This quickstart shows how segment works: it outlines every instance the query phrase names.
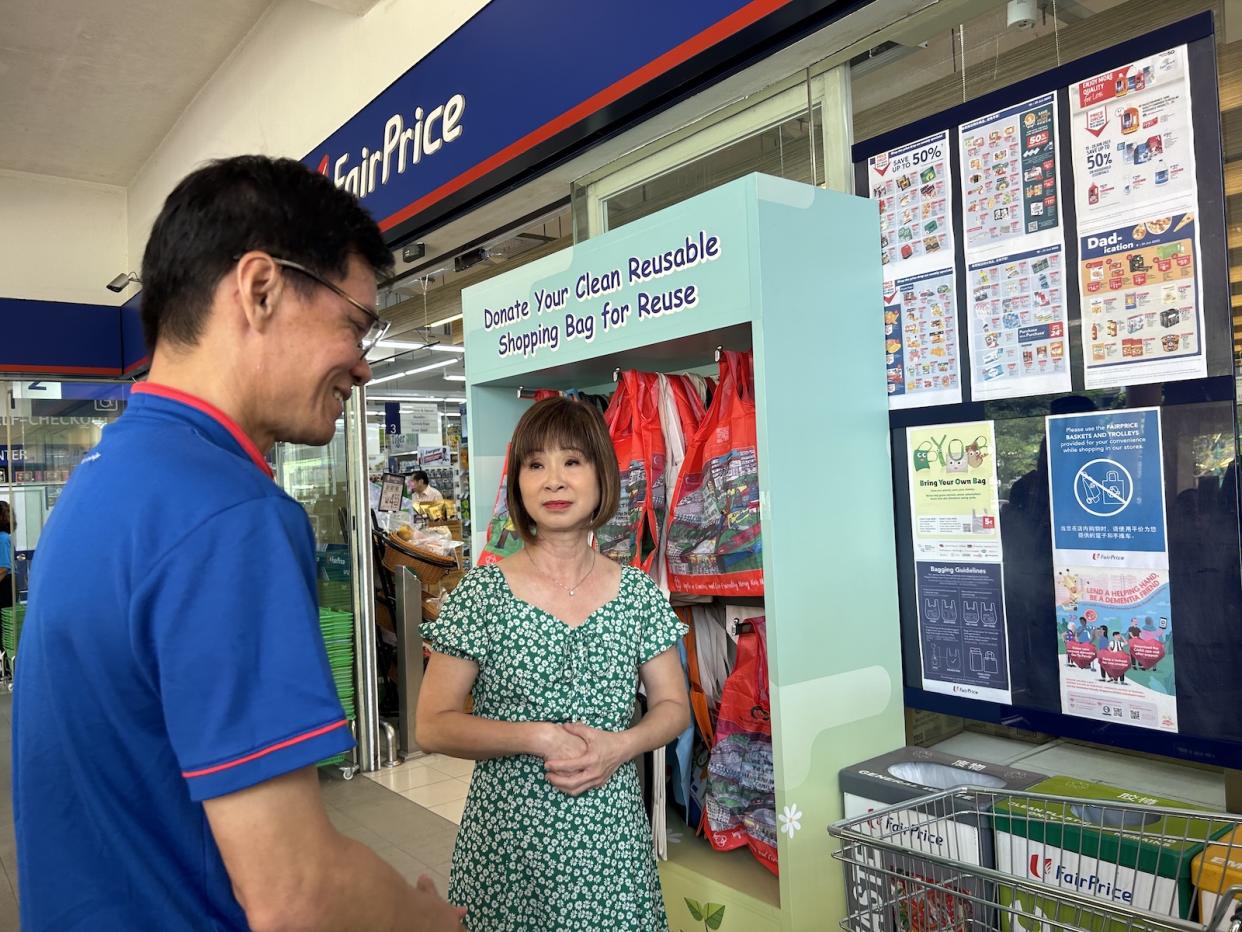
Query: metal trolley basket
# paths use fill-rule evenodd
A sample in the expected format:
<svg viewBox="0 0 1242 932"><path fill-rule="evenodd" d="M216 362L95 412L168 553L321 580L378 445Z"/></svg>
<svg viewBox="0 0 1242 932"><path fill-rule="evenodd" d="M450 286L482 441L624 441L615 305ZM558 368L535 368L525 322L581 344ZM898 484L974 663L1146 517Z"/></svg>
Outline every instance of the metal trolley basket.
<svg viewBox="0 0 1242 932"><path fill-rule="evenodd" d="M844 863L849 912L839 925L850 932L1149 932L1227 929L1242 932L1242 885L1224 887L1223 880L1207 887L1216 897L1216 907L1197 921L1177 917L1196 915L1203 870L1192 875L1192 860L1211 842L1213 853L1242 862L1242 834L1233 842L1233 830L1242 825L1237 816L1010 791L998 792L958 786L834 823L827 831L842 843L833 856Z"/></svg>

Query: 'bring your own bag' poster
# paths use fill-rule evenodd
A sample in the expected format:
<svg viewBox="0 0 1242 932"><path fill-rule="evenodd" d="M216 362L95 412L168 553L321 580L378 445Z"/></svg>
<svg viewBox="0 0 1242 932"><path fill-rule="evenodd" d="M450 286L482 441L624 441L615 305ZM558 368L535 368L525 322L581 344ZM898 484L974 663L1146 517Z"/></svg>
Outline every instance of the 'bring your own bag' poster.
<svg viewBox="0 0 1242 932"><path fill-rule="evenodd" d="M1011 700L1008 643L1005 614L994 426L991 421L912 428L907 429L912 532L915 557L916 591L923 687L930 691L1009 704Z"/></svg>

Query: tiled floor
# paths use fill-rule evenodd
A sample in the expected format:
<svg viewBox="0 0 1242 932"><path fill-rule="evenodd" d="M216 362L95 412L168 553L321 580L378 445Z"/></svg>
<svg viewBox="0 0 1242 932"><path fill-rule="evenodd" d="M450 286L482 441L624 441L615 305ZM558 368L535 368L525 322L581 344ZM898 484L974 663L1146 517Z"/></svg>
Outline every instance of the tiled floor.
<svg viewBox="0 0 1242 932"><path fill-rule="evenodd" d="M342 833L370 846L411 883L424 873L432 877L442 895L446 892L450 862L473 762L428 755L396 768L344 781L337 770L321 770L321 788L330 819ZM10 694L0 684L0 932L11 932L19 928L16 892L16 854L11 803Z"/></svg>
<svg viewBox="0 0 1242 932"><path fill-rule="evenodd" d="M321 770L321 786L330 817L340 832L370 846L412 883L421 873L430 875L443 895L446 891L452 852L473 766L472 762L428 755L399 766L344 781L335 770Z"/></svg>
<svg viewBox="0 0 1242 932"><path fill-rule="evenodd" d="M401 766L365 775L374 782L435 813L457 825L460 821L475 762L436 755L430 755L409 760Z"/></svg>

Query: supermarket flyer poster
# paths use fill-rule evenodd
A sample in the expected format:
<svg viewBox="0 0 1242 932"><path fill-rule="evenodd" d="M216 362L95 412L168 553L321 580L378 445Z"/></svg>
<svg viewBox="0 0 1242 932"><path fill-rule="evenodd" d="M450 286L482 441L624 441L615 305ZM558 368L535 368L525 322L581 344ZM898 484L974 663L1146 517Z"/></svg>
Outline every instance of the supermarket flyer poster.
<svg viewBox="0 0 1242 932"><path fill-rule="evenodd" d="M1179 46L1069 86L1072 152L1078 224L1084 228L1107 218L1128 217L1147 211L1154 202L1175 199L1194 204L1197 195L1187 48Z"/></svg>
<svg viewBox="0 0 1242 932"><path fill-rule="evenodd" d="M907 448L913 546L916 559L959 562L1000 562L1002 553L999 519L999 496L996 468L994 426L991 420L907 428Z"/></svg>
<svg viewBox="0 0 1242 932"><path fill-rule="evenodd" d="M1057 139L1057 105L1055 95L1048 94L964 124L959 129L965 248L968 254L994 247L1022 248L1022 237L1053 232L1059 240L1060 188ZM1030 245L1046 245L1041 241Z"/></svg>
<svg viewBox="0 0 1242 932"><path fill-rule="evenodd" d="M1002 569L999 564L918 562L916 566L918 610L923 687L929 691L1006 704L1011 703L1007 629L1005 620Z"/></svg>
<svg viewBox="0 0 1242 932"><path fill-rule="evenodd" d="M1203 377L1207 374L1201 294L1197 265L1198 240L1194 212L1179 209L1170 213L1149 215L1123 225L1080 236L1080 285L1085 385L1090 389Z"/></svg>
<svg viewBox="0 0 1242 932"><path fill-rule="evenodd" d="M885 355L890 409L895 409L961 402L960 345L958 330L955 276L951 267L885 282L883 300Z"/></svg>
<svg viewBox="0 0 1242 932"><path fill-rule="evenodd" d="M971 393L973 400L986 400L1071 391L1068 328L1065 303L1064 253L1060 244L1034 250L1002 256L970 264L967 273Z"/></svg>
<svg viewBox="0 0 1242 932"><path fill-rule="evenodd" d="M1064 713L1081 717L1170 732L1178 731L1173 630L1168 571L1157 569L1117 569L1097 566L1055 563L1055 589L1061 704Z"/></svg>
<svg viewBox="0 0 1242 932"><path fill-rule="evenodd" d="M953 261L954 249L952 226L953 210L949 155L949 137L946 131L893 150L875 155L868 160L869 195L877 202L880 216L882 260L891 275L896 274L896 266L901 266L901 274L926 271Z"/></svg>

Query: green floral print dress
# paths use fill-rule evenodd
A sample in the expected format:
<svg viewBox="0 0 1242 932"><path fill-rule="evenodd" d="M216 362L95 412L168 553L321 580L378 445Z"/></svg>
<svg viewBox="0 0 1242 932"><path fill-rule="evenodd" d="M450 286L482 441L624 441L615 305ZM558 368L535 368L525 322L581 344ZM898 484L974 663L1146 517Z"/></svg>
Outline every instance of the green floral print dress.
<svg viewBox="0 0 1242 932"><path fill-rule="evenodd" d="M547 782L542 758L520 755L480 761L475 768L453 856L448 900L468 909L465 925L474 932L666 932L667 922L635 761L622 765L605 785L574 798ZM631 725L640 665L676 645L685 632L663 594L644 572L623 567L618 595L576 628L515 596L497 565L470 571L447 600L438 619L421 626L431 650L476 662L479 670L473 691L474 715L511 722L579 722L601 730L620 731Z"/></svg>

